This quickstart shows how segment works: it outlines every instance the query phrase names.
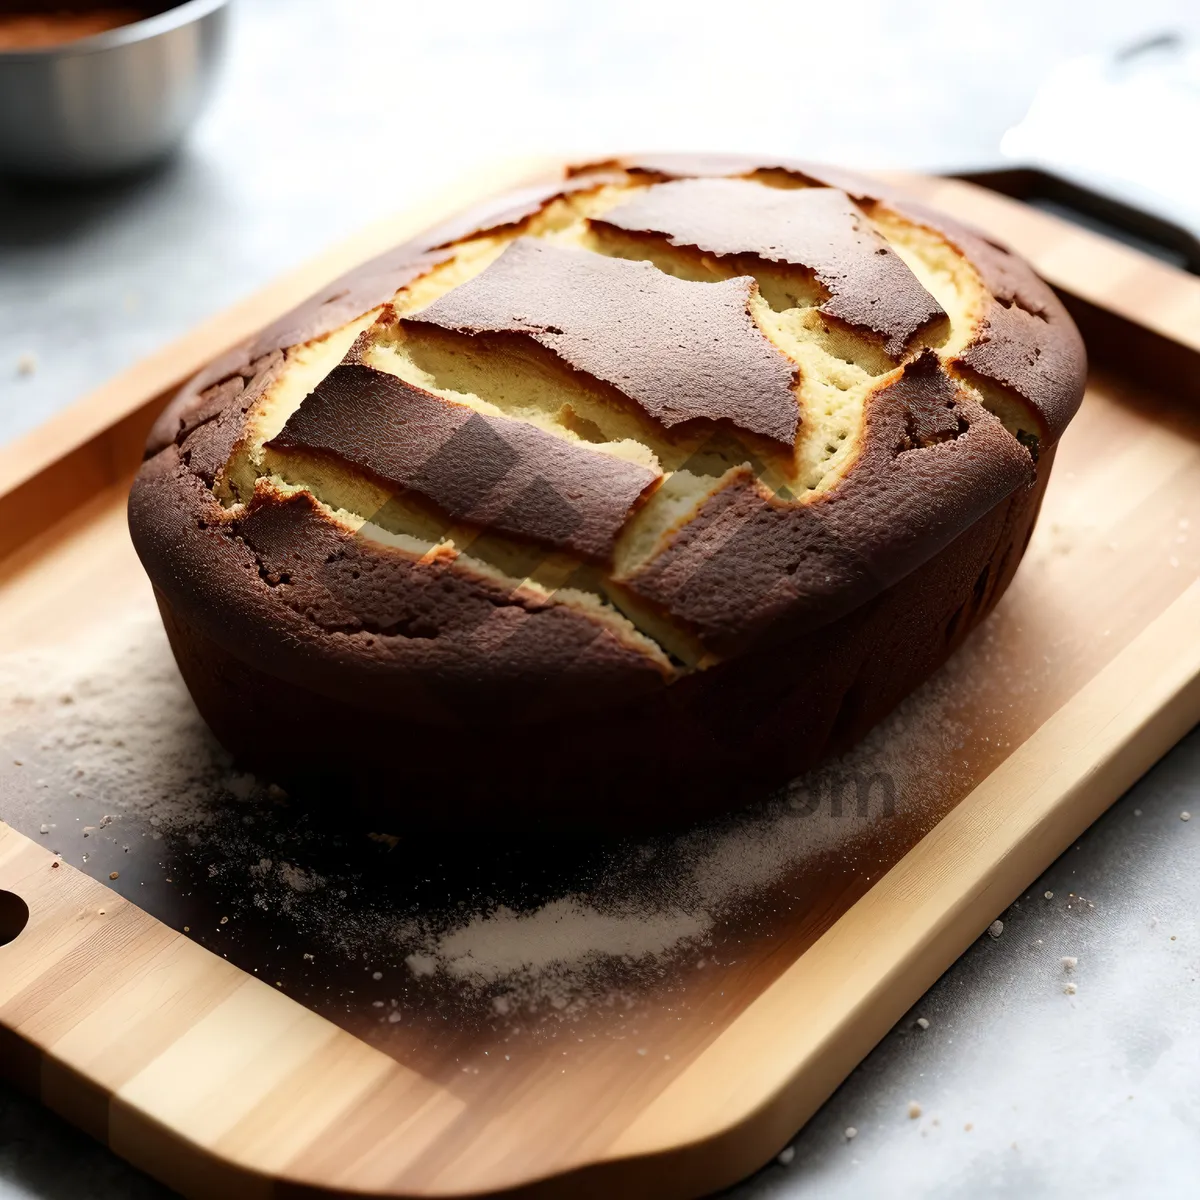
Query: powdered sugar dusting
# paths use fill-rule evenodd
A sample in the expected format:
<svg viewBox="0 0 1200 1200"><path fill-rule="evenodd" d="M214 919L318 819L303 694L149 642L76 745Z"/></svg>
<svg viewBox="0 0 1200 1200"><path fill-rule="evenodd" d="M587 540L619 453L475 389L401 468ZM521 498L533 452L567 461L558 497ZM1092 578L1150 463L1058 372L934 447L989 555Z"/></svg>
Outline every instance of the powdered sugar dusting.
<svg viewBox="0 0 1200 1200"><path fill-rule="evenodd" d="M74 781L74 795L101 792L112 799L113 807L163 829L189 829L204 825L209 818L211 796L224 791L246 795L246 780L256 787L254 779L233 771L233 763L198 718L157 623L144 618L117 627L95 642L69 646L57 651L33 651L0 657L0 720L6 728L27 723L36 725L39 735L38 748L53 762L66 765Z"/></svg>
<svg viewBox="0 0 1200 1200"><path fill-rule="evenodd" d="M476 914L469 922L438 937L431 960L456 979L486 983L568 965L587 966L589 961L611 956L637 960L664 955L681 944L701 938L711 926L711 917L702 911L694 912L672 909L601 912L574 896L549 902L530 913L517 913L504 906L489 915Z"/></svg>

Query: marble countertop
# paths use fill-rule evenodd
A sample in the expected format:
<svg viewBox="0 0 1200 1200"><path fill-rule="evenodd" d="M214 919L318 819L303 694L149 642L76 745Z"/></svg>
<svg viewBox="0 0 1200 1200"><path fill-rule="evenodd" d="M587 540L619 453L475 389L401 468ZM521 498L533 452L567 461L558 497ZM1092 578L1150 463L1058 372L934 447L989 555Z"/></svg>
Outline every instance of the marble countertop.
<svg viewBox="0 0 1200 1200"><path fill-rule="evenodd" d="M870 0L849 7L790 2L721 6L612 0L601 7L550 3L401 5L391 0L235 0L234 38L221 90L186 151L160 171L118 184L65 190L0 184L0 443L14 439L107 378L341 237L483 160L535 152L603 153L614 148L750 149L874 166L950 169L992 165L1002 133L1020 119L1043 75L1068 56L1105 50L1168 28L1200 36L1200 10L1189 0L1010 1L1002 8L945 0L903 6ZM1002 937L980 939L862 1064L796 1139L791 1163L771 1165L730 1194L741 1200L778 1197L1131 1195L1192 1196L1200 1173L1200 842L1200 821L1181 822L1181 811L1200 812L1200 733L1193 733L1080 840L1005 915ZM0 1086L0 1200L116 1200L169 1194L37 1106Z"/></svg>

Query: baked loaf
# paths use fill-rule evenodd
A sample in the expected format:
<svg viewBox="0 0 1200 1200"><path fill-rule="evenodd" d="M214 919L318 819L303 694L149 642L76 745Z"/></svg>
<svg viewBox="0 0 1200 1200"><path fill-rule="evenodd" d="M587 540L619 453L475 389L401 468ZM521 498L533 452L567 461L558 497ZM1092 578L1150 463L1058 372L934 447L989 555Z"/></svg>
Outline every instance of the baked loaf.
<svg viewBox="0 0 1200 1200"><path fill-rule="evenodd" d="M325 781L379 826L447 823L459 828L654 826L737 804L852 743L940 664L1006 589L1030 536L1058 440L1082 398L1086 360L1079 335L1053 292L1005 248L871 180L798 162L662 157L589 164L483 206L355 270L190 381L156 422L130 501L130 525L185 680L216 736L248 766L291 787Z"/></svg>

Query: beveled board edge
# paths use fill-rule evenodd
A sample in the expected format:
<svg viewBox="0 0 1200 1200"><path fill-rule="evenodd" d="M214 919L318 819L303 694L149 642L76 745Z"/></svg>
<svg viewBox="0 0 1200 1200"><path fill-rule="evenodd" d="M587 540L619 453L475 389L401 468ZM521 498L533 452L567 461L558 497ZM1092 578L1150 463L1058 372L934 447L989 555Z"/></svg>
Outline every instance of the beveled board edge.
<svg viewBox="0 0 1200 1200"><path fill-rule="evenodd" d="M968 795L650 1104L613 1148L615 1153L638 1154L668 1138L707 1137L709 1156L735 1133L746 1138L756 1126L764 1159L790 1137L872 1047L993 920L1141 775L1200 720L1200 587L1198 580Z"/></svg>

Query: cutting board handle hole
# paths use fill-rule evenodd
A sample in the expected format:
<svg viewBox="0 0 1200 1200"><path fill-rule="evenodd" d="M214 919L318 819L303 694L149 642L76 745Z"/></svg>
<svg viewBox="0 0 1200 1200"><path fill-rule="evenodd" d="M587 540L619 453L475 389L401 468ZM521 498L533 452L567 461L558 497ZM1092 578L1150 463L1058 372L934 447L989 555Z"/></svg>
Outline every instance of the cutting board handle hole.
<svg viewBox="0 0 1200 1200"><path fill-rule="evenodd" d="M16 939L25 928L29 920L30 913L27 904L15 893L0 889L0 946L4 946Z"/></svg>

